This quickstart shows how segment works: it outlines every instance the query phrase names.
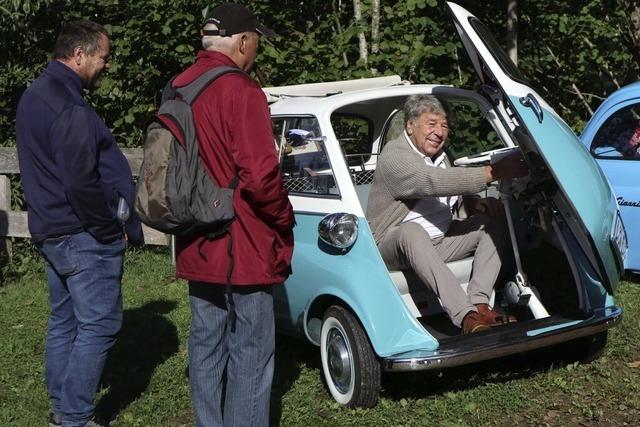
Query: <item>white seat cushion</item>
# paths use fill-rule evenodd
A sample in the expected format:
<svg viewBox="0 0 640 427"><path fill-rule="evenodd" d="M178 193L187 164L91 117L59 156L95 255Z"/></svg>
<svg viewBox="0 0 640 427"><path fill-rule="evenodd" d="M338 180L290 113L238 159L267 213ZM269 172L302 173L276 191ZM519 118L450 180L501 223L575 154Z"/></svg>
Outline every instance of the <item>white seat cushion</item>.
<svg viewBox="0 0 640 427"><path fill-rule="evenodd" d="M411 271L406 271L392 270L390 273L391 277L408 307L415 317L427 316L440 313L444 311L438 297L433 293L429 287L425 284ZM447 265L452 271L465 292L472 273L473 256L463 259L447 263ZM493 292L489 305L493 305L495 297L495 292Z"/></svg>

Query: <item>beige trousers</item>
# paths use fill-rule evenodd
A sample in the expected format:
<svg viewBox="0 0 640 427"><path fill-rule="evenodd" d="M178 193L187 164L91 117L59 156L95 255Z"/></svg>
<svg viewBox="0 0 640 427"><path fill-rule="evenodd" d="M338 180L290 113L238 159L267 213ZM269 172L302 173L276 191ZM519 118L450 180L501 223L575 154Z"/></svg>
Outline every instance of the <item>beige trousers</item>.
<svg viewBox="0 0 640 427"><path fill-rule="evenodd" d="M504 217L490 217L484 214L477 214L464 220L454 220L449 230L444 237L432 240L421 226L412 222L403 223L389 230L378 246L383 259L388 268L394 270L413 270L423 283L430 287L440 299L445 310L455 325L460 327L464 316L470 311L475 310L474 304L488 303L503 262L501 258L508 240L507 226ZM474 255L471 279L466 294L446 263Z"/></svg>

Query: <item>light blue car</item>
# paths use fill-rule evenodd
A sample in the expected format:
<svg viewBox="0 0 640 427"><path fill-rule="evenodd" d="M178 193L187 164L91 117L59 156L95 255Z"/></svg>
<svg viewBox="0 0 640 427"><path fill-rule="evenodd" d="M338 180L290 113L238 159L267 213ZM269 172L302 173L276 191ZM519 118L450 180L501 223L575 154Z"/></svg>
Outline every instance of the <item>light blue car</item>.
<svg viewBox="0 0 640 427"><path fill-rule="evenodd" d="M640 274L640 82L636 82L618 90L608 97L597 110L585 128L581 136L581 141L594 157L608 178L615 192L629 240L629 247L625 265L625 269Z"/></svg>
<svg viewBox="0 0 640 427"><path fill-rule="evenodd" d="M626 236L612 189L597 163L555 111L526 83L526 79L502 51L484 25L460 6L447 2L453 21L483 85L480 93L450 86L408 84L396 76L265 89L271 103L275 142L280 152L281 170L296 216L293 275L274 291L277 332L297 336L319 347L324 378L331 396L338 402L351 407L376 405L379 395L381 371L400 372L447 368L554 345L565 345L560 353L573 352L585 361L600 355L607 341L607 330L618 323L623 313L612 298L623 268L627 247ZM501 197L508 209L515 267L496 286L493 305L518 313L519 322L464 336L448 319L436 296L409 271L389 271L382 260L364 214L379 152L403 129L402 104L409 95L431 93L449 102L453 112L449 155L461 168L482 165L507 151L521 151L531 175L491 188L488 192ZM473 258L448 264L465 290L468 284ZM478 149L478 134L485 145Z"/></svg>

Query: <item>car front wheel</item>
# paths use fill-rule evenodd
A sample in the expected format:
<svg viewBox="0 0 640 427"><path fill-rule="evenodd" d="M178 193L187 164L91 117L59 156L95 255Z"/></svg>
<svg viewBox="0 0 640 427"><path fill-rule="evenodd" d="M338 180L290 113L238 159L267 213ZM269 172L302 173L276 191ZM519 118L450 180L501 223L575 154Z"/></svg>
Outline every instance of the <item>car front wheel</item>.
<svg viewBox="0 0 640 427"><path fill-rule="evenodd" d="M354 315L342 306L332 306L325 312L321 332L321 358L324 377L329 390L333 398L338 402L349 407L370 407L375 406L378 400L380 385L380 364L362 327Z"/></svg>

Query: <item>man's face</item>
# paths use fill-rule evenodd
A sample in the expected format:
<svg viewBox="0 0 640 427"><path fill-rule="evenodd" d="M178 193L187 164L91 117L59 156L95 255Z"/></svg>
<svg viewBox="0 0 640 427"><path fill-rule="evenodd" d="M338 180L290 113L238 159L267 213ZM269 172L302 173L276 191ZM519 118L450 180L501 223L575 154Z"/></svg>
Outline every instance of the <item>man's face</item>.
<svg viewBox="0 0 640 427"><path fill-rule="evenodd" d="M414 145L421 153L432 158L440 154L443 148L449 133L447 117L443 115L429 112L425 112L416 119L408 121L406 125L406 131Z"/></svg>
<svg viewBox="0 0 640 427"><path fill-rule="evenodd" d="M85 88L92 89L99 87L100 83L100 79L104 71L109 68L109 63L110 41L105 35L102 35L99 44L98 48L93 54L89 55L85 53L82 64L79 67L78 73L82 80Z"/></svg>

